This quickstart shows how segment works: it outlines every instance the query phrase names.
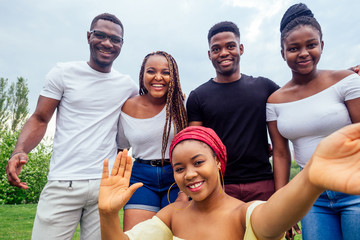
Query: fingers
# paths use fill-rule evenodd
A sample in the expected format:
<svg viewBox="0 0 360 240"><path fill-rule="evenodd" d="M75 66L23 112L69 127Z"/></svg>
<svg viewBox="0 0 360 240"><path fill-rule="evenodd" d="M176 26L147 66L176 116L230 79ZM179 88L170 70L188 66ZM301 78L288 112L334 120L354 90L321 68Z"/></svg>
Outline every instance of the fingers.
<svg viewBox="0 0 360 240"><path fill-rule="evenodd" d="M19 159L18 156L14 156L13 158L9 160L8 164L6 167L7 178L10 185L20 188L24 189L28 189L28 187L26 183L24 182L20 182L20 179L18 178L18 174L20 174L22 167L27 162L26 157L24 160L20 161L20 157Z"/></svg>
<svg viewBox="0 0 360 240"><path fill-rule="evenodd" d="M301 234L302 233L298 225L299 224L297 224L293 226L293 229L297 232L295 233Z"/></svg>
<svg viewBox="0 0 360 240"><path fill-rule="evenodd" d="M119 174L120 176L124 176L124 172L126 171L127 160L129 156L128 155L128 150L126 149L124 149L122 153L120 164Z"/></svg>
<svg viewBox="0 0 360 240"><path fill-rule="evenodd" d="M103 168L102 179L105 179L109 177L108 163L108 159L105 159L103 164Z"/></svg>
<svg viewBox="0 0 360 240"><path fill-rule="evenodd" d="M132 196L134 192L139 188L143 186L143 183L139 182L137 183L135 183L128 188L128 189L130 192Z"/></svg>
<svg viewBox="0 0 360 240"><path fill-rule="evenodd" d="M116 158L111 172L111 176L116 176L118 174L119 168L120 163L121 159L123 153L121 152L119 152Z"/></svg>
<svg viewBox="0 0 360 240"><path fill-rule="evenodd" d="M130 158L132 157L128 156L128 151L129 150L125 149L121 152L119 152L116 158L114 165L112 169L111 176L117 176L115 175L123 176L125 171L126 171L127 160L128 158L132 159Z"/></svg>
<svg viewBox="0 0 360 240"><path fill-rule="evenodd" d="M360 123L355 123L357 124L352 124L345 127L338 131L341 133L345 135L352 140L360 139Z"/></svg>
<svg viewBox="0 0 360 240"><path fill-rule="evenodd" d="M132 163L133 165L132 158L129 156L127 156L126 163L124 175L125 178L130 180L132 169Z"/></svg>

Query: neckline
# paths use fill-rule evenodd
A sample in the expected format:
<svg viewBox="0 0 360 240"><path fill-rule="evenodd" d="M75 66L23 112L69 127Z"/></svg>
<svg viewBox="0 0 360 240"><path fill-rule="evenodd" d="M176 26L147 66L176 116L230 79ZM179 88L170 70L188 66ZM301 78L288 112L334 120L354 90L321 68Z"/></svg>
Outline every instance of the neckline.
<svg viewBox="0 0 360 240"><path fill-rule="evenodd" d="M324 89L310 96L300 99L294 101L279 103L269 103L267 104L272 104L276 105L285 104L298 103L303 101L307 101L307 100L325 93L329 90L336 87L338 84L342 83L345 79L349 78L354 75L352 74L350 74L337 82L333 84L327 88Z"/></svg>
<svg viewBox="0 0 360 240"><path fill-rule="evenodd" d="M166 104L161 111L157 114L151 117L147 118L136 118L129 115L122 111L121 110L121 115L124 115L129 118L137 120L148 120L156 118L163 114L164 111L165 113L166 108Z"/></svg>

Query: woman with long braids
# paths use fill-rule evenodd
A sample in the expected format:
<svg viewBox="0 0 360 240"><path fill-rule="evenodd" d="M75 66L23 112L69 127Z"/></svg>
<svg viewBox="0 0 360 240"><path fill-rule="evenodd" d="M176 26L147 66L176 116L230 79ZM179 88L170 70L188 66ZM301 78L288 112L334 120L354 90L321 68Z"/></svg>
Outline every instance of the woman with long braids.
<svg viewBox="0 0 360 240"><path fill-rule="evenodd" d="M177 63L171 55L162 51L159 51L148 54L144 59L141 68L139 78L139 95L129 99L125 103L122 108L119 123L118 145L119 149L132 148L132 155L135 160L131 179L131 183L139 182L143 182L144 186L135 193L124 208L124 229L128 230L138 223L151 218L162 208L168 205L167 193L172 183L174 183L173 171L168 158L169 152L169 145L175 134L183 129L187 126L187 118L184 103L184 95L181 88ZM171 202L175 201L179 193L179 188L175 185L171 189L169 193L169 198ZM187 200L186 195L182 196Z"/></svg>
<svg viewBox="0 0 360 240"><path fill-rule="evenodd" d="M324 44L320 25L314 17L313 12L304 4L300 3L292 6L286 11L282 19L280 28L281 36L281 53L292 73L292 79L269 97L267 107L267 119L273 147L273 159L282 158L290 163L291 156L288 145L288 139L293 143L295 160L301 168L306 168L309 160L321 140L333 132L347 125L360 122L360 78L355 72L359 69L353 68L354 72L347 70L321 70L316 67L320 60ZM359 239L360 231L360 197L339 192L327 190L320 195L309 212L301 221L303 240L312 239ZM338 152L342 149L333 149ZM297 192L300 196L302 191Z"/></svg>

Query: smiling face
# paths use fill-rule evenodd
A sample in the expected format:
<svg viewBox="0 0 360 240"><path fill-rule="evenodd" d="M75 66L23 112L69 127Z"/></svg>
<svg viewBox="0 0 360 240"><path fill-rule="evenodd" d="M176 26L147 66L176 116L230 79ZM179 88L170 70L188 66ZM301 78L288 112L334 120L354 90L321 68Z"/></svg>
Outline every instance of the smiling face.
<svg viewBox="0 0 360 240"><path fill-rule="evenodd" d="M172 155L172 161L174 172L174 177L177 184L182 191L183 191L195 201L201 201L206 199L213 194L220 194L219 187L219 171L220 163L218 163L217 159L212 150L207 144L196 140L186 140L177 144L173 150Z"/></svg>
<svg viewBox="0 0 360 240"><path fill-rule="evenodd" d="M320 59L323 47L323 42L319 31L313 27L308 25L300 25L291 31L288 35L283 42L283 48L281 52L282 56L294 74L307 75L313 73L316 69L318 63Z"/></svg>
<svg viewBox="0 0 360 240"><path fill-rule="evenodd" d="M122 42L118 43L114 43L108 38L104 39L100 39L96 37L94 33L87 32L88 43L90 47L90 56L89 65L95 70L102 72L110 72L113 62L117 58L120 53L122 46ZM95 24L91 30L101 31L109 36L123 37L123 31L120 25L114 23L106 20L100 19Z"/></svg>
<svg viewBox="0 0 360 240"><path fill-rule="evenodd" d="M240 39L232 32L221 32L214 35L210 40L209 45L210 49L208 52L209 59L211 60L214 67L216 71L217 75L230 76L236 74L240 74L240 57L243 53L243 46L240 42Z"/></svg>
<svg viewBox="0 0 360 240"><path fill-rule="evenodd" d="M168 91L169 87L170 79L170 72L169 65L167 60L164 56L155 54L149 57L146 62L144 68L144 72L143 79L144 85L150 96L156 98L162 98L166 99L166 95Z"/></svg>

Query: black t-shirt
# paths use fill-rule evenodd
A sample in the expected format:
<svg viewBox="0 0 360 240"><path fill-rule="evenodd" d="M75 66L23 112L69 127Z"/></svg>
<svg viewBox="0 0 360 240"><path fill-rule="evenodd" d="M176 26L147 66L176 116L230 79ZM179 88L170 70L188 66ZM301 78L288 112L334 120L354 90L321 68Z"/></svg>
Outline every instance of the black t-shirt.
<svg viewBox="0 0 360 240"><path fill-rule="evenodd" d="M220 83L214 82L212 78L207 82L201 85L190 93L186 105L189 122L194 121L203 121L203 126L211 128L217 133L227 149L227 164L224 179L226 184L232 184L245 183L274 178L269 160L269 153L266 120L266 106L267 98L280 87L269 79L261 77L256 78L242 74L241 78L235 82L227 83Z"/></svg>

